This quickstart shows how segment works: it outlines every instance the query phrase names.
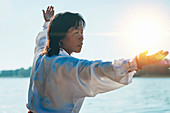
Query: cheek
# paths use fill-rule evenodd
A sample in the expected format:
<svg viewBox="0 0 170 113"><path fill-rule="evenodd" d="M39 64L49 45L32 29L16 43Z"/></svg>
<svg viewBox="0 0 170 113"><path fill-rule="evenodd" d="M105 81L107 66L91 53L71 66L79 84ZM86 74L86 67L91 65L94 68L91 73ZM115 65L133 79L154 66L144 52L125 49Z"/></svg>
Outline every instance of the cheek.
<svg viewBox="0 0 170 113"><path fill-rule="evenodd" d="M78 35L74 37L77 39L79 39L80 36Z"/></svg>
<svg viewBox="0 0 170 113"><path fill-rule="evenodd" d="M70 38L70 41L69 39L67 44L69 45L67 45L70 49L74 49L75 48L77 44L77 40L75 36L75 38L71 37L73 38Z"/></svg>
<svg viewBox="0 0 170 113"><path fill-rule="evenodd" d="M78 34L74 34L73 36L72 34L72 38L73 40L77 40L82 36Z"/></svg>
<svg viewBox="0 0 170 113"><path fill-rule="evenodd" d="M70 39L68 38L67 38L63 40L62 43L63 47L68 48L72 45L70 44L72 44Z"/></svg>

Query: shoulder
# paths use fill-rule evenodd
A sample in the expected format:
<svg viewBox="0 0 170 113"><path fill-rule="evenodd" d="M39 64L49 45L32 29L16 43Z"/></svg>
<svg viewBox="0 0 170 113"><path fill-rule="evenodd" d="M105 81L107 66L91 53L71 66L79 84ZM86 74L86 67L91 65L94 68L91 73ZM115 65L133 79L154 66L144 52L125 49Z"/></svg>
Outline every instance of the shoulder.
<svg viewBox="0 0 170 113"><path fill-rule="evenodd" d="M69 65L78 65L76 64L83 65L89 65L95 62L98 62L96 61L90 61L85 59L81 59L70 56L62 55L56 55L49 57L45 55L44 54L43 58L48 61L52 63L52 61L54 65L54 63L57 64L55 63L62 65L64 64Z"/></svg>

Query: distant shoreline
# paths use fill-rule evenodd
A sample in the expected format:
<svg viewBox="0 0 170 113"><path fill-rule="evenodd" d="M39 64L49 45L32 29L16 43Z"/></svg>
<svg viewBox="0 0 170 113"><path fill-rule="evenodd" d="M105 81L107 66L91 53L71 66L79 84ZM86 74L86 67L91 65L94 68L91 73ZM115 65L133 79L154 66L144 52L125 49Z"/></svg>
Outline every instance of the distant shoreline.
<svg viewBox="0 0 170 113"><path fill-rule="evenodd" d="M170 78L170 75L142 75L138 76L134 76L134 77L139 78Z"/></svg>
<svg viewBox="0 0 170 113"><path fill-rule="evenodd" d="M135 75L134 78L170 78L170 75L144 75L138 76L140 75ZM23 76L0 76L0 78L31 78L29 77L24 76L26 77Z"/></svg>
<svg viewBox="0 0 170 113"><path fill-rule="evenodd" d="M31 77L27 77L21 76L22 77L14 76L0 76L0 78L29 78Z"/></svg>

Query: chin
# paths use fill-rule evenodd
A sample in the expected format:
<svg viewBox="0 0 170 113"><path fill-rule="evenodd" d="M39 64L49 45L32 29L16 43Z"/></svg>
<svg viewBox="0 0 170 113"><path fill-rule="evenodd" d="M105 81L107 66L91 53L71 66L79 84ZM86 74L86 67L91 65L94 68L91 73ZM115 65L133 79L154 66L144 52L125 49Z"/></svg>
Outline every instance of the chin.
<svg viewBox="0 0 170 113"><path fill-rule="evenodd" d="M81 51L82 50L78 51L75 51L75 53L80 53Z"/></svg>
<svg viewBox="0 0 170 113"><path fill-rule="evenodd" d="M80 53L82 48L82 45L81 47L79 46L73 51L76 53Z"/></svg>
<svg viewBox="0 0 170 113"><path fill-rule="evenodd" d="M75 53L80 53L81 51L81 49L77 50L76 49Z"/></svg>

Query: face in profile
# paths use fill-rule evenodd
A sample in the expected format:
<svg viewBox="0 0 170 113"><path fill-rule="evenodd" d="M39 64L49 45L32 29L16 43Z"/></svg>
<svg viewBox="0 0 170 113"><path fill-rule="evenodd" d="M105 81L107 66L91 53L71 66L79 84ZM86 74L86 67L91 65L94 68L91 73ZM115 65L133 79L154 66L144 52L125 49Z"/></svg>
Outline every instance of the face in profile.
<svg viewBox="0 0 170 113"><path fill-rule="evenodd" d="M84 38L83 37L83 27L81 23L79 26L75 28L76 27L71 27L66 34L66 37L65 38L61 40L62 45L61 47L70 54L73 52L79 53L81 51L83 43Z"/></svg>

